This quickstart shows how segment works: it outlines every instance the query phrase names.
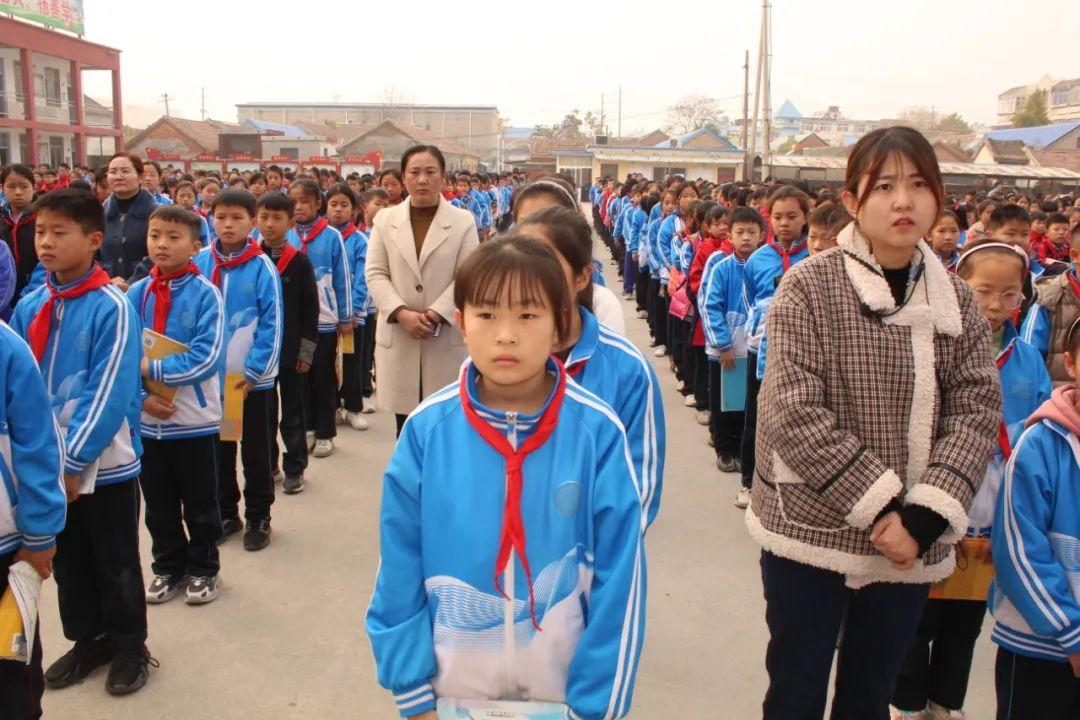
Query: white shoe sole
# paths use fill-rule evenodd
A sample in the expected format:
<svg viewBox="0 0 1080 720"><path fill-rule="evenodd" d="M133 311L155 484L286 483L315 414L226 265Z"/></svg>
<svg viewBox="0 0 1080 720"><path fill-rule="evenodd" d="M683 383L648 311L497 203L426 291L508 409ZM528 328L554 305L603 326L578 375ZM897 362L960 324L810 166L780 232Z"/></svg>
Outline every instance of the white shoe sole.
<svg viewBox="0 0 1080 720"><path fill-rule="evenodd" d="M312 455L317 458L325 458L331 456L333 452L333 447L327 448L315 447L311 452Z"/></svg>

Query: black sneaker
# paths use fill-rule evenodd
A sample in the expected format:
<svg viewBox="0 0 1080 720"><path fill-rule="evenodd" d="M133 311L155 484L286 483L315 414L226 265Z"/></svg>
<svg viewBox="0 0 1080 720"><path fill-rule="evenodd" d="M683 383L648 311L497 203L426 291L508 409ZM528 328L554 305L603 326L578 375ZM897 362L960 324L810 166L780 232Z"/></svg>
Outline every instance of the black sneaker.
<svg viewBox="0 0 1080 720"><path fill-rule="evenodd" d="M305 484L304 476L301 472L300 474L286 474L283 484L283 489L286 494L297 494L303 491Z"/></svg>
<svg viewBox="0 0 1080 720"><path fill-rule="evenodd" d="M243 540L245 550L250 551L257 551L263 549L269 544L271 532L270 519L265 517L249 521Z"/></svg>
<svg viewBox="0 0 1080 720"><path fill-rule="evenodd" d="M113 652L103 637L89 642L77 642L73 648L50 665L44 674L45 684L51 689L58 689L70 686L81 682L97 668L110 662L113 658Z"/></svg>
<svg viewBox="0 0 1080 720"><path fill-rule="evenodd" d="M144 645L138 652L118 652L112 663L106 682L106 689L109 694L117 696L131 694L144 687L148 680L150 666L159 667L158 663L150 654Z"/></svg>
<svg viewBox="0 0 1080 720"><path fill-rule="evenodd" d="M225 542L228 538L240 532L244 529L244 522L237 517L231 517L222 520L222 534L216 539L216 544L220 545Z"/></svg>
<svg viewBox="0 0 1080 720"><path fill-rule="evenodd" d="M717 461L717 467L720 472L727 473L732 473L737 472L738 465L736 460L732 455L724 453L718 456Z"/></svg>

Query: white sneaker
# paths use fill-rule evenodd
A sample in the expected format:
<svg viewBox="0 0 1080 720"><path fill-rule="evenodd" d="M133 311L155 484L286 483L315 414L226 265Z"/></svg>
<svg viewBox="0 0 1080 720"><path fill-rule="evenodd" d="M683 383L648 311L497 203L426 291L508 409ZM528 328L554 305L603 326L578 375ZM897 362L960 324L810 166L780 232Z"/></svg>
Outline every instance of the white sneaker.
<svg viewBox="0 0 1080 720"><path fill-rule="evenodd" d="M333 453L334 447L333 441L329 439L317 439L312 450L312 455L317 458L324 458L328 457Z"/></svg>
<svg viewBox="0 0 1080 720"><path fill-rule="evenodd" d="M675 389L680 392L685 388L685 384L683 380L676 378L675 381Z"/></svg>
<svg viewBox="0 0 1080 720"><path fill-rule="evenodd" d="M648 316L647 311L643 310L639 310L638 312L637 310L637 317L640 319L647 319Z"/></svg>
<svg viewBox="0 0 1080 720"><path fill-rule="evenodd" d="M218 575L204 577L194 577L190 578L186 590L185 602L189 605L198 605L210 603L217 598L220 592L220 580Z"/></svg>
<svg viewBox="0 0 1080 720"><path fill-rule="evenodd" d="M313 451L316 443L316 431L306 431L306 439L308 451L309 453Z"/></svg>
<svg viewBox="0 0 1080 720"><path fill-rule="evenodd" d="M709 426L711 418L711 413L707 410L702 410L696 413L695 418L698 424L704 426Z"/></svg>
<svg viewBox="0 0 1080 720"><path fill-rule="evenodd" d="M368 429L368 423L359 412L349 412L347 411L343 413L345 421L352 429L359 431L363 431Z"/></svg>
<svg viewBox="0 0 1080 720"><path fill-rule="evenodd" d="M335 409L335 425L342 425L346 423L346 412L343 408L339 408Z"/></svg>
<svg viewBox="0 0 1080 720"><path fill-rule="evenodd" d="M734 503L737 508L744 509L750 505L751 499L751 494L749 489L741 486Z"/></svg>
<svg viewBox="0 0 1080 720"><path fill-rule="evenodd" d="M145 593L147 603L152 604L161 604L173 599L187 582L186 578L180 579L172 578L166 575L156 575L148 586Z"/></svg>
<svg viewBox="0 0 1080 720"><path fill-rule="evenodd" d="M685 396L683 404L687 407L696 408L697 404L696 397L692 394Z"/></svg>
<svg viewBox="0 0 1080 720"><path fill-rule="evenodd" d="M375 413L376 409L374 402L371 398L364 398L362 402L363 402L362 411L363 414L371 414Z"/></svg>
<svg viewBox="0 0 1080 720"><path fill-rule="evenodd" d="M667 354L667 350L665 345L658 345L655 349L653 353L654 357L663 357Z"/></svg>

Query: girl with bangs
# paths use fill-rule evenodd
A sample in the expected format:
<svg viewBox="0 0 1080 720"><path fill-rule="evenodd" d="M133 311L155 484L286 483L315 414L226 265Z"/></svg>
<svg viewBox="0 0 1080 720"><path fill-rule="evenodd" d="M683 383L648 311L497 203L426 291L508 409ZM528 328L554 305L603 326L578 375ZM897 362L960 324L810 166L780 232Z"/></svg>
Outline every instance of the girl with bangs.
<svg viewBox="0 0 1080 720"><path fill-rule="evenodd" d="M763 547L761 564L770 640L765 661L771 682L764 701L764 720L823 718L832 663L842 622L832 720L887 720L896 675L911 644L932 583L945 579L955 568L954 546L969 529L968 511L997 441L1002 403L997 371L989 348L990 330L969 287L942 266L925 240L943 206L942 179L932 147L916 129L889 126L862 137L849 156L842 203L855 220L838 234L838 249L804 259L783 276L767 317L769 356L761 389L755 475L746 521L751 534Z"/></svg>
<svg viewBox="0 0 1080 720"><path fill-rule="evenodd" d="M384 477L380 533L381 563L366 621L381 685L393 693L402 716L435 720L436 708L463 700L548 702L573 717L624 717L629 711L644 632L645 570L637 483L621 424L604 401L569 380L567 370L550 354L568 337L574 309L561 266L552 251L533 238L514 236L483 243L459 268L454 284L455 320L470 353L458 381L431 395L409 416Z"/></svg>

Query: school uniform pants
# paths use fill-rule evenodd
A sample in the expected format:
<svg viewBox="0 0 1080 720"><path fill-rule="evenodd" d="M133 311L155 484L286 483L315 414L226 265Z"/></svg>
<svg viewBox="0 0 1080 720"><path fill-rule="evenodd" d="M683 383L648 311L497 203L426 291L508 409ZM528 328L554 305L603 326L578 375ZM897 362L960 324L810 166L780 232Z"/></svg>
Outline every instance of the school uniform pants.
<svg viewBox="0 0 1080 720"><path fill-rule="evenodd" d="M1080 680L1075 676L1069 663L1034 658L1018 654L999 646L995 664L995 684L997 700L996 720L1075 720L1080 717Z"/></svg>
<svg viewBox="0 0 1080 720"><path fill-rule="evenodd" d="M926 708L929 700L950 710L959 710L963 708L975 644L980 633L987 606L985 601L929 599L919 622L914 642L901 668L891 704L900 709L915 712Z"/></svg>
<svg viewBox="0 0 1080 720"><path fill-rule="evenodd" d="M692 371L692 384L697 410L709 410L709 364L704 346L694 346L691 341Z"/></svg>
<svg viewBox="0 0 1080 720"><path fill-rule="evenodd" d="M377 326L377 314L373 313L367 316L365 325L361 328L361 341L359 345L362 349L361 354L361 368L360 373L362 394L364 398L371 398L374 392L373 383L373 371L376 330Z"/></svg>
<svg viewBox="0 0 1080 720"><path fill-rule="evenodd" d="M298 373L293 369L282 368L276 379L276 389L271 394L272 407L268 416L270 424L269 435L271 442L271 459L273 468L279 468L288 475L302 475L308 466L308 454L306 438L306 407L305 398L307 378L305 373ZM280 455L280 450L277 439L279 430L284 447L284 456Z"/></svg>
<svg viewBox="0 0 1080 720"><path fill-rule="evenodd" d="M834 654L839 656L831 720L887 720L896 675L913 640L929 589L929 584L875 583L854 591L845 585L845 575L796 562L763 551L760 560L766 605L766 619L770 637L765 660L770 684L763 704L763 720L823 720ZM842 623L845 629L837 652L837 643Z"/></svg>
<svg viewBox="0 0 1080 720"><path fill-rule="evenodd" d="M41 701L44 688L42 649L40 638L40 619L34 636L30 665L13 661L0 661L0 717L6 718L35 720L42 716ZM14 560L15 552L0 555L0 597L7 591L9 569Z"/></svg>
<svg viewBox="0 0 1080 720"><path fill-rule="evenodd" d="M217 435L207 435L193 438L161 439L143 438L142 474L140 480L145 500L145 522L152 539L153 573L179 580L185 576L204 577L217 575L220 567L216 541L223 532L217 494Z"/></svg>
<svg viewBox="0 0 1080 720"><path fill-rule="evenodd" d="M676 376L685 383L683 394L688 395L692 390L692 370L687 352L690 345L691 323L673 316L669 322L671 327L669 331L673 334L672 343L669 347L672 351L672 359L674 360Z"/></svg>
<svg viewBox="0 0 1080 720"><path fill-rule="evenodd" d="M652 275L651 270L647 280L646 297L646 302L647 322L653 345L657 342L657 334L656 332L658 296L660 286L660 282L658 278Z"/></svg>
<svg viewBox="0 0 1080 720"><path fill-rule="evenodd" d="M338 390L336 372L337 332L321 333L320 331L312 364L307 376L306 400L307 410L305 417L308 431L315 431L317 439L330 439L336 436L336 427L335 414L337 406L337 394Z"/></svg>
<svg viewBox="0 0 1080 720"><path fill-rule="evenodd" d="M713 441L714 449L718 457L725 455L735 456L740 455L744 423L744 413L740 411L722 411L722 366L719 362L707 361L708 384L709 394L709 407L711 412L710 431Z"/></svg>
<svg viewBox="0 0 1080 720"><path fill-rule="evenodd" d="M74 642L89 642L104 636L114 652L134 653L141 650L147 637L146 600L138 545L139 489L135 478L117 483L96 486L93 493L82 495L68 506L66 526L57 538L57 549L54 564L61 620L65 637Z"/></svg>
<svg viewBox="0 0 1080 720"><path fill-rule="evenodd" d="M250 391L244 401L240 450L241 460L245 482L243 492L245 507L245 516L249 521L270 516L270 509L274 501L271 461L271 411L273 407L273 389ZM241 494L238 484L236 465L238 443L231 441L220 441L218 445L219 451L219 503L222 519L239 518L238 508Z"/></svg>
<svg viewBox="0 0 1080 720"><path fill-rule="evenodd" d="M634 257L634 253L629 252L625 252L623 260L623 290L624 294L630 294L634 292L636 286L638 269L637 263Z"/></svg>
<svg viewBox="0 0 1080 720"><path fill-rule="evenodd" d="M648 306L648 293L650 278L648 269L639 267L636 271L635 286L635 302L637 311L647 310Z"/></svg>
<svg viewBox="0 0 1080 720"><path fill-rule="evenodd" d="M666 291L666 287L658 280L654 280L655 285L654 289L654 341L659 345L667 345L670 341L668 335L669 320L668 315L668 299L661 294Z"/></svg>
<svg viewBox="0 0 1080 720"><path fill-rule="evenodd" d="M755 469L757 409L757 402L761 384L757 377L758 354L753 352L748 352L747 359L747 378L743 433L741 443L742 487L751 488Z"/></svg>
<svg viewBox="0 0 1080 720"><path fill-rule="evenodd" d="M361 386L361 373L362 364L361 360L362 346L357 343L362 342L362 326L358 326L354 331L354 353L342 354L342 371L343 375L341 385L338 393L340 400L346 411L353 412L361 412L363 405L363 398Z"/></svg>

